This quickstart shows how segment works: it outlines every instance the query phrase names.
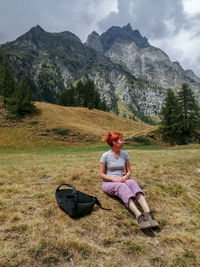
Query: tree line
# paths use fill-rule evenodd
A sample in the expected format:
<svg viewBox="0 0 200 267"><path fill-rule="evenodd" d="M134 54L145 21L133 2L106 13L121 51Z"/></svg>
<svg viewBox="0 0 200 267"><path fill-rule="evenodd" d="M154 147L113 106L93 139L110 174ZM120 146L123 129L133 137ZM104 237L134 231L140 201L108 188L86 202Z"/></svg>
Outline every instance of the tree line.
<svg viewBox="0 0 200 267"><path fill-rule="evenodd" d="M186 83L184 83L176 95L172 89L167 90L165 99L162 107L161 114L161 125L160 129L164 139L172 144L185 144L191 142L191 140L200 141L200 109L197 101L195 98L194 94Z"/></svg>
<svg viewBox="0 0 200 267"><path fill-rule="evenodd" d="M88 80L84 85L81 80L75 85L77 86L71 86L71 88L69 89L64 89L59 96L59 99L58 104L65 106L73 106L86 107L90 109L94 108L106 111L110 111L104 100L101 100L100 95L98 91L95 87L94 83L92 80Z"/></svg>

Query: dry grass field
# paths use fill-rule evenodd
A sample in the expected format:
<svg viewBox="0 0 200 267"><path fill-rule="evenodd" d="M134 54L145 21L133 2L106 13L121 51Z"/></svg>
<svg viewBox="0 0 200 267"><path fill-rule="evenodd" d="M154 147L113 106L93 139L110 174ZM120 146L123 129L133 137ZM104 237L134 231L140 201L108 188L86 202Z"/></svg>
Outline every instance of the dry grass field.
<svg viewBox="0 0 200 267"><path fill-rule="evenodd" d="M127 266L199 266L200 260L199 252L200 248L200 226L199 222L200 206L200 188L199 184L200 172L199 149L184 149L168 150L128 150L131 158L133 178L137 180L144 190L151 207L160 225L160 230L139 230L134 217L118 200L109 197L102 192L100 179L98 177L98 168L101 151L54 151L10 153L0 153L0 228L1 235L0 254L0 266L76 266L81 267L106 266L110 267ZM106 211L96 207L91 214L80 219L71 219L57 206L54 194L57 186L62 182L70 183L86 193L97 196L103 206L112 208L112 211Z"/></svg>
<svg viewBox="0 0 200 267"><path fill-rule="evenodd" d="M148 201L160 225L160 229L152 230L140 230L133 215L119 201L104 194L101 189L101 181L98 176L99 160L103 151L110 149L104 144L99 144L101 136L109 130L120 130L128 137L148 133L153 127L122 118L100 111L77 108L68 108L42 103L35 103L42 112L32 117L28 117L18 122L9 122L0 117L0 254L0 267L52 266L65 267L71 266L82 267L134 267L145 266L181 267L200 266L200 224L199 220L200 208L200 145L158 149L159 148L147 145L145 150L135 149L131 145L123 147L130 154L132 169L132 177L137 180L145 192ZM91 214L80 219L72 219L58 208L55 198L55 189L62 183L71 183L79 190L98 197L103 206L113 209L110 211L105 211L96 206Z"/></svg>
<svg viewBox="0 0 200 267"><path fill-rule="evenodd" d="M84 145L99 142L101 138L106 132L115 130L122 131L126 137L142 134L151 131L155 127L142 123L136 122L132 120L121 118L111 113L98 110L90 110L86 108L72 107L66 107L40 102L34 103L39 111L39 113L32 116L28 116L22 120L18 121L14 120L15 121L6 120L0 109L0 149L6 150L14 149L27 150L48 149L54 149L69 148L73 143L73 147L77 144L79 147L81 143Z"/></svg>

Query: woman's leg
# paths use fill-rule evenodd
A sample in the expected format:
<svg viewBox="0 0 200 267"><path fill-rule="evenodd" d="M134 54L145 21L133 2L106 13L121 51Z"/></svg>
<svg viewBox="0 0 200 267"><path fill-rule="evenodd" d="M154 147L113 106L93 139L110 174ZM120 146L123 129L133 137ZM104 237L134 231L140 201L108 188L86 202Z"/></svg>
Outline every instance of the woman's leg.
<svg viewBox="0 0 200 267"><path fill-rule="evenodd" d="M119 197L124 203L126 206L127 208L129 205L129 199L136 196L133 193L125 183L117 182L105 182L102 184L102 188L104 192L105 193L109 195L115 195Z"/></svg>
<svg viewBox="0 0 200 267"><path fill-rule="evenodd" d="M131 211L136 217L136 219L142 214L136 206L132 198L130 198L129 201L129 205L128 206Z"/></svg>
<svg viewBox="0 0 200 267"><path fill-rule="evenodd" d="M144 192L143 191L135 180L131 179L129 179L125 181L125 183L130 189L134 195L136 198L136 196L138 193L142 193L144 196Z"/></svg>
<svg viewBox="0 0 200 267"><path fill-rule="evenodd" d="M150 209L146 200L144 196L144 193L135 180L131 179L126 180L125 182L133 193L135 195L136 199L141 206L145 213L148 212L150 212Z"/></svg>
<svg viewBox="0 0 200 267"><path fill-rule="evenodd" d="M137 201L138 201L145 213L151 212L150 211L150 209L148 204L143 194L139 192L139 193L136 194Z"/></svg>
<svg viewBox="0 0 200 267"><path fill-rule="evenodd" d="M149 223L150 223L152 227L158 227L159 225L157 221L155 219L152 212L151 212L147 202L143 194L142 193L138 193L136 196L137 199L139 203L143 209L144 211L144 215Z"/></svg>
<svg viewBox="0 0 200 267"><path fill-rule="evenodd" d="M153 227L155 227L159 226L158 222L155 219L151 211L150 210L149 206L145 198L144 193L135 180L129 179L125 182L136 197L135 199L136 199L141 206L144 212L144 214L143 214L138 217L140 222L140 218L146 222L142 223L143 224L146 226L147 222L145 221L147 220L149 224ZM142 217L144 218L141 218ZM148 229L148 226L147 227Z"/></svg>
<svg viewBox="0 0 200 267"><path fill-rule="evenodd" d="M109 195L114 195L118 196L131 211L136 217L136 218L141 229L150 228L151 226L146 217L142 214L141 213L136 206L133 200L135 197L134 193L131 191L127 184L119 182L106 182L102 184L102 188L105 193Z"/></svg>

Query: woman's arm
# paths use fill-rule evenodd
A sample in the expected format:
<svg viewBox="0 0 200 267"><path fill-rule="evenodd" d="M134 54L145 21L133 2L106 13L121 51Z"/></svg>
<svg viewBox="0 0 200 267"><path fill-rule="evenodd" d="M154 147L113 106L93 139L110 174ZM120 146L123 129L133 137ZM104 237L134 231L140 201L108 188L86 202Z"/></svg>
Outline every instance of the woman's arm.
<svg viewBox="0 0 200 267"><path fill-rule="evenodd" d="M106 164L104 163L100 163L99 175L101 179L111 182L121 182L123 181L123 177L115 177L109 176L105 174L106 166Z"/></svg>
<svg viewBox="0 0 200 267"><path fill-rule="evenodd" d="M125 180L124 181L130 178L131 176L131 171L130 162L126 162L125 166L126 172L123 176L123 177Z"/></svg>

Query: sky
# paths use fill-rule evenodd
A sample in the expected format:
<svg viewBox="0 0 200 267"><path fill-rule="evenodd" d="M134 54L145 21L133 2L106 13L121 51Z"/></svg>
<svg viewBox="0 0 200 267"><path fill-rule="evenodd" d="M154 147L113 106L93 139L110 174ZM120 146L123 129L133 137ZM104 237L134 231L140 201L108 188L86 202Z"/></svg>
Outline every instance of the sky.
<svg viewBox="0 0 200 267"><path fill-rule="evenodd" d="M32 27L39 25L45 30L49 32L57 32L68 31L72 32L76 35L85 43L88 35L94 30L100 34L104 32L111 26L124 26L130 23L133 29L138 29L142 36L146 37L151 45L155 46L163 50L169 56L172 61L178 61L184 69L191 69L200 77L200 0L0 0L0 44L14 40L18 37L26 32Z"/></svg>

